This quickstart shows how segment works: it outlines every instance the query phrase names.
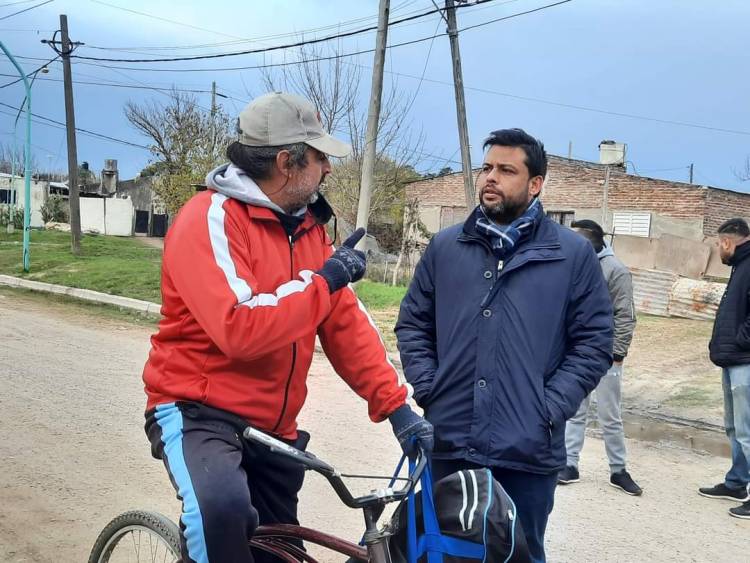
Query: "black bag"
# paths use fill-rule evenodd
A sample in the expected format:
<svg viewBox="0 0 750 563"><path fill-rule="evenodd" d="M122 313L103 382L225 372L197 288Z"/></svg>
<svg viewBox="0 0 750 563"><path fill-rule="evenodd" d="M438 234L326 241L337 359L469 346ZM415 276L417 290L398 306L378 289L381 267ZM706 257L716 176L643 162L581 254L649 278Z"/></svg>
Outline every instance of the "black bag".
<svg viewBox="0 0 750 563"><path fill-rule="evenodd" d="M394 563L514 563L528 563L530 559L525 538L514 503L502 487L493 477L489 469L464 470L448 475L433 485L428 466L421 479L421 492L410 495L405 506L401 506L395 513L392 522L395 533L390 539L390 552Z"/></svg>

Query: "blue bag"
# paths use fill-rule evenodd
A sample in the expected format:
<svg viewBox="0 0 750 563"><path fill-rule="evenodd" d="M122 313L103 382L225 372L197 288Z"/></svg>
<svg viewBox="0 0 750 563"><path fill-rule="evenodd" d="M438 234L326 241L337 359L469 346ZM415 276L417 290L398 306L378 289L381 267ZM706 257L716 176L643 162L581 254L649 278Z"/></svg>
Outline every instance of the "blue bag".
<svg viewBox="0 0 750 563"><path fill-rule="evenodd" d="M524 535L512 500L492 475L490 469L477 469L460 471L447 476L433 485L431 473L428 465L421 478L421 492L409 494L406 506L397 510L392 522L394 533L389 542L393 563L520 563L530 561ZM410 461L410 474L415 468Z"/></svg>

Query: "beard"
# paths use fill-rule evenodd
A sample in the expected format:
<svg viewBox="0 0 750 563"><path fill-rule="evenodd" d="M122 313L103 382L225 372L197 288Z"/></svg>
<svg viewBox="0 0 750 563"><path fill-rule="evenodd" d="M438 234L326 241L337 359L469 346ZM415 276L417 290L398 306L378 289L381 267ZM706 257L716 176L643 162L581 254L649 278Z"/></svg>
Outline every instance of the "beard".
<svg viewBox="0 0 750 563"><path fill-rule="evenodd" d="M517 199L502 199L496 203L491 204L487 204L482 201L482 209L489 219L500 224L509 224L522 215L529 205L529 201L523 198Z"/></svg>

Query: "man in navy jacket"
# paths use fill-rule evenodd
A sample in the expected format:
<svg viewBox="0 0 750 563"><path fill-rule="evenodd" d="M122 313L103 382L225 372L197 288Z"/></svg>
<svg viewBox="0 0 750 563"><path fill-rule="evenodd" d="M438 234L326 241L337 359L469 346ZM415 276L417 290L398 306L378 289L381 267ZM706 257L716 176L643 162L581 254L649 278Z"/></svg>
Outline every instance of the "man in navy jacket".
<svg viewBox="0 0 750 563"><path fill-rule="evenodd" d="M538 199L546 173L547 159L543 144L519 129L493 131L485 143L486 154L477 181L480 203L464 223L443 230L434 236L420 262L400 310L396 331L406 379L413 385L415 399L435 428L434 474L435 480L461 469L488 467L515 502L534 562L544 562L544 533L553 505L557 474L565 465L565 424L612 364L613 328L611 301L593 248L585 239L547 218Z"/></svg>

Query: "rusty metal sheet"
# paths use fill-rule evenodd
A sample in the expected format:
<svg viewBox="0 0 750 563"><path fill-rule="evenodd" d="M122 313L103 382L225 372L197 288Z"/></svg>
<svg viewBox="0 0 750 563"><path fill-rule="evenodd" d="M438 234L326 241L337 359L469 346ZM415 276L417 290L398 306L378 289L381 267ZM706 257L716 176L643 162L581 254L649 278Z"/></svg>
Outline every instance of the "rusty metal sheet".
<svg viewBox="0 0 750 563"><path fill-rule="evenodd" d="M726 284L695 280L687 278L681 278L673 285L670 297L669 308L670 316L693 319L706 320L713 320L722 296L726 288Z"/></svg>
<svg viewBox="0 0 750 563"><path fill-rule="evenodd" d="M672 287L678 280L678 276L673 273L655 270L632 268L631 272L633 281L634 299L636 310L644 313L661 316L669 316L669 304Z"/></svg>

